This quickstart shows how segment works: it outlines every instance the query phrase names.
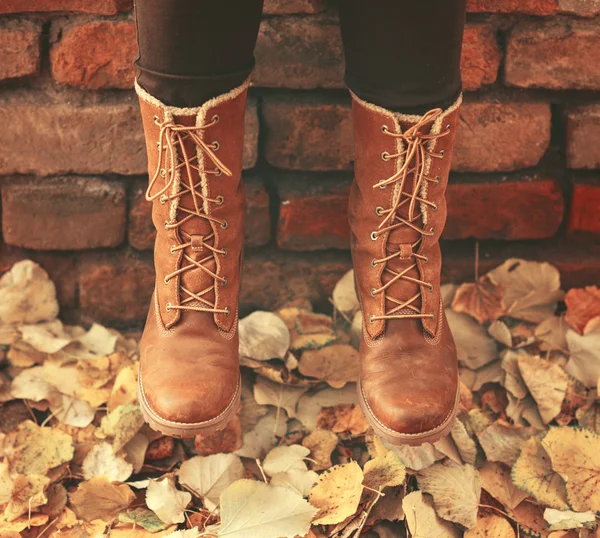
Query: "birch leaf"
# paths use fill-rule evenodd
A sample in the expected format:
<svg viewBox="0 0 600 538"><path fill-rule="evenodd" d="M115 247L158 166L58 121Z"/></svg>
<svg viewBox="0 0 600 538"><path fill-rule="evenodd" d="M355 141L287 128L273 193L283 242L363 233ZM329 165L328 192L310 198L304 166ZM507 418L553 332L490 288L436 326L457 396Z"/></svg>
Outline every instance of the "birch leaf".
<svg viewBox="0 0 600 538"><path fill-rule="evenodd" d="M19 326L19 331L21 332L23 341L31 346L38 351L45 353L52 354L56 353L71 343L72 339L64 330L62 322L57 319L43 323L39 323L31 325L23 325Z"/></svg>
<svg viewBox="0 0 600 538"><path fill-rule="evenodd" d="M518 358L518 365L524 381L532 396L538 405L538 408L543 421L547 424L551 421L560 413L562 404L568 387L568 374L558 365L546 360L526 354L521 354Z"/></svg>
<svg viewBox="0 0 600 538"><path fill-rule="evenodd" d="M437 512L442 518L459 524L469 529L476 525L481 491L481 479L478 472L473 466L466 464L462 466L450 461L444 464L437 463L430 467L419 472L417 480L420 489L432 496ZM456 503L457 499L460 499L460 503Z"/></svg>
<svg viewBox="0 0 600 538"><path fill-rule="evenodd" d="M393 447L384 443L384 445L394 451L400 458L406 467L414 471L419 471L428 467L444 457L432 444L426 443L419 446L402 445Z"/></svg>
<svg viewBox="0 0 600 538"><path fill-rule="evenodd" d="M509 522L505 519L499 516L491 515L478 520L475 527L465 533L464 538L515 538L515 533Z"/></svg>
<svg viewBox="0 0 600 538"><path fill-rule="evenodd" d="M458 529L448 522L443 520L438 517L434 508L430 495L423 495L421 491L414 491L408 495L403 499L402 506L406 516L406 521L411 534L412 538L459 538L461 534Z"/></svg>
<svg viewBox="0 0 600 538"><path fill-rule="evenodd" d="M192 491L198 496L213 503L211 509L218 505L221 494L230 484L244 477L245 471L240 458L233 454L215 454L206 457L196 456L186 461L182 464L178 474L180 483Z"/></svg>
<svg viewBox="0 0 600 538"><path fill-rule="evenodd" d="M140 507L135 509L120 513L118 517L119 522L126 523L131 523L140 526L146 530L153 533L159 532L167 529L169 525L161 521L155 513L148 509L143 507Z"/></svg>
<svg viewBox="0 0 600 538"><path fill-rule="evenodd" d="M349 316L353 315L360 308L355 286L355 281L354 270L349 270L337 283L334 288L332 295L333 304L337 310Z"/></svg>
<svg viewBox="0 0 600 538"><path fill-rule="evenodd" d="M551 428L542 441L542 445L550 457L553 469L565 480L569 503L574 510L581 512L592 511L596 512L600 510L600 436L588 430L565 427Z"/></svg>
<svg viewBox="0 0 600 538"><path fill-rule="evenodd" d="M566 334L566 338L570 355L569 361L565 368L568 373L583 383L588 387L592 388L597 387L600 376L600 318L596 318L586 326L584 334L580 335L573 330L568 330Z"/></svg>
<svg viewBox="0 0 600 538"><path fill-rule="evenodd" d="M492 282L487 276L483 276L476 283L463 283L456 291L455 297L452 302L452 309L454 312L467 314L471 316L482 326L486 323L495 321L505 313L505 309L502 303L503 290Z"/></svg>
<svg viewBox="0 0 600 538"><path fill-rule="evenodd" d="M456 420L451 432L451 436L457 448L463 462L474 466L477 456L477 447L475 441L468 433L464 424L461 420Z"/></svg>
<svg viewBox="0 0 600 538"><path fill-rule="evenodd" d="M544 518L549 525L549 530L562 530L582 528L583 527L592 528L596 526L596 518L594 513L590 511L582 513L568 510L564 511L561 511L550 508L546 508L544 512Z"/></svg>
<svg viewBox="0 0 600 538"><path fill-rule="evenodd" d="M241 356L248 357L257 360L265 361L275 358L284 358L290 346L290 333L283 320L278 316L270 312L256 311L239 321L239 351Z"/></svg>
<svg viewBox="0 0 600 538"><path fill-rule="evenodd" d="M289 446L281 446L271 449L263 461L263 469L267 475L272 476L278 473L282 473L294 470L302 471L306 471L307 467L304 460L309 454L311 450L301 445L291 445Z"/></svg>
<svg viewBox="0 0 600 538"><path fill-rule="evenodd" d="M297 387L280 384L268 380L259 376L254 386L254 398L257 404L262 405L272 405L278 408L283 408L287 413L288 417L293 418L296 412L296 408L299 398L307 391L307 387Z"/></svg>
<svg viewBox="0 0 600 538"><path fill-rule="evenodd" d="M536 436L526 441L519 457L512 468L512 480L515 485L532 496L542 504L558 509L563 510L568 508L565 483L561 476L553 470L549 455L542 446L540 439Z"/></svg>
<svg viewBox="0 0 600 538"><path fill-rule="evenodd" d="M318 482L309 493L309 502L320 510L313 522L315 524L338 524L355 513L358 507L363 489L362 483L364 478L363 473L357 462L353 461L347 464L334 466L328 472L321 475Z"/></svg>
<svg viewBox="0 0 600 538"><path fill-rule="evenodd" d="M510 466L516 461L525 442L534 433L530 428L515 427L503 421L498 420L476 435L489 461L505 463Z"/></svg>
<svg viewBox="0 0 600 538"><path fill-rule="evenodd" d="M326 469L332 466L331 457L332 453L339 443L339 437L334 433L325 429L316 429L302 440L302 444L310 450L311 459L315 461L311 465L312 469L317 471Z"/></svg>
<svg viewBox="0 0 600 538"><path fill-rule="evenodd" d="M493 361L498 357L497 344L488 334L486 330L473 319L465 314L460 314L448 309L446 311L448 322L456 344L459 361L470 369L478 369Z"/></svg>
<svg viewBox="0 0 600 538"><path fill-rule="evenodd" d="M240 456L255 459L263 458L265 454L274 446L278 437L283 437L287 430L285 412L279 413L272 409L264 416L260 418L253 429L243 434L243 439L242 448L237 450L235 453Z"/></svg>
<svg viewBox="0 0 600 538"><path fill-rule="evenodd" d="M306 393L299 399L296 417L309 431L316 429L317 425L317 418L322 408L343 404L354 404L358 402L356 391L356 386L353 384L348 384L341 389L335 389L329 388L315 392Z"/></svg>
<svg viewBox="0 0 600 538"><path fill-rule="evenodd" d="M144 421L141 411L138 405L132 404L127 404L118 407L102 419L101 426L102 431L108 436L114 438L113 443L113 447L115 451L119 450L135 436L143 425Z"/></svg>
<svg viewBox="0 0 600 538"><path fill-rule="evenodd" d="M309 377L313 377L327 382L332 388L342 388L347 382L356 382L358 376L359 368L358 351L349 345L339 344L335 344L318 349L304 351L300 359L298 368L301 374Z"/></svg>
<svg viewBox="0 0 600 538"><path fill-rule="evenodd" d="M404 481L406 476L406 469L399 456L390 450L384 455L378 456L366 462L364 466L364 485L375 490L381 490L386 487L401 485Z"/></svg>
<svg viewBox="0 0 600 538"><path fill-rule="evenodd" d="M89 522L99 519L106 521L112 520L121 512L127 509L135 499L135 495L131 489L125 484L118 485L112 484L104 477L95 477L88 481L80 483L76 491L69 495L70 505L73 509L79 518Z"/></svg>
<svg viewBox="0 0 600 538"><path fill-rule="evenodd" d="M307 496L311 489L317 481L319 476L316 472L303 470L293 470L274 474L270 483L273 486L284 487L293 491L303 497Z"/></svg>
<svg viewBox="0 0 600 538"><path fill-rule="evenodd" d="M82 467L84 478L87 480L97 476L104 476L111 482L125 482L131 475L133 471L133 467L130 463L126 462L122 456L117 456L114 452L110 444L104 442L93 446L83 461Z"/></svg>
<svg viewBox="0 0 600 538"><path fill-rule="evenodd" d="M235 482L224 491L221 497L221 523L218 533L218 537L237 538L246 538L250 536L265 538L292 538L306 535L310 529L311 522L317 510L299 495L285 488L272 486L252 480L243 479Z"/></svg>
<svg viewBox="0 0 600 538"><path fill-rule="evenodd" d="M12 521L22 515L29 513L37 507L45 505L48 501L45 491L51 480L45 476L32 474L26 475L17 475L14 480L13 484L13 488L10 500L4 511L4 516L8 521Z"/></svg>
<svg viewBox="0 0 600 538"><path fill-rule="evenodd" d="M146 498L146 504L163 522L168 524L177 523L183 523L185 520L184 510L190 502L193 496L190 493L177 490L172 477L167 476L159 480L150 479L147 489Z"/></svg>
<svg viewBox="0 0 600 538"><path fill-rule="evenodd" d="M582 289L572 289L568 291L565 297L565 301L567 308L567 312L564 320L580 334L583 334L587 324L594 318L600 316L600 289L595 286L589 286Z"/></svg>
<svg viewBox="0 0 600 538"><path fill-rule="evenodd" d="M509 510L512 510L528 497L528 493L523 491L514 485L511 478L511 470L502 464L493 462L486 462L479 470L482 481L482 486L488 493Z"/></svg>
<svg viewBox="0 0 600 538"><path fill-rule="evenodd" d="M504 288L503 300L510 317L536 323L540 323L554 314L558 301L563 299L564 294L560 288L560 275L557 269L548 263L533 262L517 259L510 259L488 274L492 282Z"/></svg>
<svg viewBox="0 0 600 538"><path fill-rule="evenodd" d="M553 316L548 318L537 326L534 331L534 335L540 342L540 349L544 351L553 350L567 350L567 344L566 335L568 328L564 318L565 317Z"/></svg>
<svg viewBox="0 0 600 538"><path fill-rule="evenodd" d="M96 411L87 401L77 399L65 394L60 394L55 398L51 398L50 403L50 409L56 419L68 426L73 426L79 428L84 428L90 425L94 419Z"/></svg>

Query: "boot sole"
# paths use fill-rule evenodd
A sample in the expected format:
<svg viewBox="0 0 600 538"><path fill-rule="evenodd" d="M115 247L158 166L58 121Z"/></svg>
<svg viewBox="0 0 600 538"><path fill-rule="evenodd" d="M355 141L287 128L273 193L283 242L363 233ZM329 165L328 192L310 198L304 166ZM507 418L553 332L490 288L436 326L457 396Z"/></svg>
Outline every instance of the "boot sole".
<svg viewBox="0 0 600 538"><path fill-rule="evenodd" d="M241 375L238 383L235 395L225 409L217 416L209 420L195 423L187 423L171 421L160 416L153 410L146 398L143 389L141 376L140 372L138 384L138 398L143 416L145 420L152 429L164 435L182 439L194 437L201 434L204 435L213 433L224 429L235 415L240 407L241 387Z"/></svg>
<svg viewBox="0 0 600 538"><path fill-rule="evenodd" d="M412 446L419 446L425 443L435 443L449 434L454 424L459 409L460 395L460 385L459 385L453 409L445 420L437 427L427 431L419 433L404 433L398 432L387 427L375 416L367 402L359 379L357 385L360 406L368 422L376 433L386 441L392 445L397 446L407 445Z"/></svg>

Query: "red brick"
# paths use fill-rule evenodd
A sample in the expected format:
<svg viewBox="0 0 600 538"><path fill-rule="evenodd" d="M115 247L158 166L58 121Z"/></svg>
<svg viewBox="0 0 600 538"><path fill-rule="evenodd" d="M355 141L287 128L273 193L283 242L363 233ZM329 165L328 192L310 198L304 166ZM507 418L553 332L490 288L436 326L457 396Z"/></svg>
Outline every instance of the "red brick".
<svg viewBox="0 0 600 538"><path fill-rule="evenodd" d="M73 250L117 246L124 240L126 208L125 190L122 184L97 178L66 177L41 180L20 181L2 186L2 229L5 242L11 245L38 250Z"/></svg>
<svg viewBox="0 0 600 538"><path fill-rule="evenodd" d="M597 178L585 180L575 180L573 187L571 201L567 225L568 232L588 232L600 234L600 182Z"/></svg>
<svg viewBox="0 0 600 538"><path fill-rule="evenodd" d="M137 53L137 46L135 25L133 21L99 21L62 28L60 39L52 47L50 53L51 70L54 78L60 83L84 89L118 88L125 89L134 87L134 69L132 63Z"/></svg>
<svg viewBox="0 0 600 538"><path fill-rule="evenodd" d="M558 0L558 4L561 11L566 13L570 13L581 16L593 16L600 13L600 0Z"/></svg>
<svg viewBox="0 0 600 538"><path fill-rule="evenodd" d="M485 177L470 178L466 181L454 182L452 177L447 193L448 218L443 237L447 239L460 239L465 238L510 240L519 239L538 239L552 237L558 229L563 219L564 203L561 188L556 180L530 176L504 177L499 180L490 181Z"/></svg>
<svg viewBox="0 0 600 538"><path fill-rule="evenodd" d="M0 14L32 12L57 12L70 11L108 15L113 15L121 11L126 11L132 9L132 0L3 0L0 4Z"/></svg>
<svg viewBox="0 0 600 538"><path fill-rule="evenodd" d="M471 12L513 13L519 13L544 16L551 15L559 11L557 0L467 0L467 10Z"/></svg>
<svg viewBox="0 0 600 538"><path fill-rule="evenodd" d="M268 194L261 179L257 177L249 177L244 180L246 191L246 228L245 232L246 246L251 247L256 247L264 245L269 242L271 234L271 220ZM154 248L154 242L156 234L151 218L151 210L152 204L145 200L146 181L137 183L132 191L129 214L128 235L128 241L136 250L150 250Z"/></svg>
<svg viewBox="0 0 600 538"><path fill-rule="evenodd" d="M461 63L461 70L464 90L475 90L486 84L492 84L496 81L501 57L501 53L497 41L495 28L488 24L478 23L474 24L469 24L465 27Z"/></svg>
<svg viewBox="0 0 600 538"><path fill-rule="evenodd" d="M338 23L330 17L279 17L263 20L261 25L255 52L256 66L253 75L253 81L256 86L307 89L323 87L343 87L343 57L340 33Z"/></svg>
<svg viewBox="0 0 600 538"><path fill-rule="evenodd" d="M456 171L507 172L534 166L538 163L548 148L550 140L551 114L550 107L547 103L537 102L527 102L467 101L462 108L452 164L452 169Z"/></svg>
<svg viewBox="0 0 600 538"><path fill-rule="evenodd" d="M569 108L566 114L566 153L567 167L577 169L587 169L600 168L600 146L597 141L600 140L600 105L588 105Z"/></svg>
<svg viewBox="0 0 600 538"><path fill-rule="evenodd" d="M154 287L155 279L153 263L150 255L141 256L130 252L117 252L112 251L85 256L80 263L78 268L79 274L78 278L81 313L84 318L112 325L126 325L143 321L146 317L150 300Z"/></svg>
<svg viewBox="0 0 600 538"><path fill-rule="evenodd" d="M506 54L505 77L507 84L520 87L537 87L553 89L587 89L591 90L600 88L600 29L595 21L587 20L559 19L540 22L524 22L516 26L509 35Z"/></svg>
<svg viewBox="0 0 600 538"><path fill-rule="evenodd" d="M312 14L321 12L326 9L327 5L325 0L265 0L264 5L263 13L270 15L277 15L301 13L307 13Z"/></svg>
<svg viewBox="0 0 600 538"><path fill-rule="evenodd" d="M85 174L106 174L139 175L147 172L145 143L137 99L132 95L113 103L99 104L51 103L42 95L31 95L26 98L0 104L0 114L5 128L0 131L0 175L21 174L49 175L70 173ZM244 150L244 165L248 168L255 165L257 157L258 135L258 122L255 99L251 99L246 113L246 134ZM37 102L32 104L34 98Z"/></svg>
<svg viewBox="0 0 600 538"><path fill-rule="evenodd" d="M347 214L348 202L351 178L336 179L304 174L294 174L278 179L277 186L280 201L277 231L277 243L281 249L305 251L335 248L348 249L350 242L350 233Z"/></svg>
<svg viewBox="0 0 600 538"><path fill-rule="evenodd" d="M61 309L75 307L77 303L77 275L75 257L69 253L48 252L32 251L10 246L0 243L0 275L9 270L13 265L19 261L28 259L32 260L42 266L48 273L50 277L55 284L57 291L57 295Z"/></svg>
<svg viewBox="0 0 600 538"><path fill-rule="evenodd" d="M312 98L266 97L262 109L266 132L265 154L268 162L277 168L300 170L351 170L353 151L352 147L353 133L350 106L344 103L330 100L318 101Z"/></svg>
<svg viewBox="0 0 600 538"><path fill-rule="evenodd" d="M26 20L8 20L0 22L0 79L23 77L36 74L39 70L40 62L40 44L42 27L40 23Z"/></svg>

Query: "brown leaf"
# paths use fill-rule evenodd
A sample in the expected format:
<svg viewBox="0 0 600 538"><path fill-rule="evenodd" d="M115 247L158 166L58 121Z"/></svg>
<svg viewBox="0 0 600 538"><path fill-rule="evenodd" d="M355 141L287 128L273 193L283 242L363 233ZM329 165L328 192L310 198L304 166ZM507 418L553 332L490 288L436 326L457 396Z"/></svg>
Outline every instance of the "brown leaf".
<svg viewBox="0 0 600 538"><path fill-rule="evenodd" d="M71 506L77 515L82 519L89 522L98 519L105 521L109 521L115 518L122 511L128 508L135 499L135 495L131 489L125 484L118 485L112 484L104 477L95 477L88 481L80 483L76 491L70 494L69 498Z"/></svg>
<svg viewBox="0 0 600 538"><path fill-rule="evenodd" d="M595 286L587 286L589 287L572 289L568 291L564 299L567 306L567 312L565 318L567 323L581 334L583 334L585 328L591 319L600 316L600 289Z"/></svg>
<svg viewBox="0 0 600 538"><path fill-rule="evenodd" d="M233 419L229 421L225 428L219 431L207 434L200 434L195 437L194 445L195 451L198 455L205 456L220 453L230 453L242 447L242 430L238 414Z"/></svg>
<svg viewBox="0 0 600 538"><path fill-rule="evenodd" d="M316 378L325 381L334 388L341 388L348 382L355 382L358 377L359 366L358 357L358 353L351 345L341 345L337 344L317 349L304 351L300 360L298 368L303 375Z"/></svg>
<svg viewBox="0 0 600 538"><path fill-rule="evenodd" d="M479 282L473 283L465 283L459 286L451 306L452 310L456 312L468 314L474 318L481 324L494 321L505 314L506 312L502 299L503 295L503 288L495 284L485 275L479 279Z"/></svg>
<svg viewBox="0 0 600 538"><path fill-rule="evenodd" d="M317 429L303 439L302 444L311 451L311 459L315 461L311 465L311 469L315 471L324 470L332 466L331 455L337 446L339 442L338 436L330 430L324 429Z"/></svg>
<svg viewBox="0 0 600 538"><path fill-rule="evenodd" d="M355 405L342 404L336 406L323 408L319 414L317 421L317 427L324 429L328 429L336 433L349 432L354 435L360 435L365 433L368 428L368 424L359 406Z"/></svg>

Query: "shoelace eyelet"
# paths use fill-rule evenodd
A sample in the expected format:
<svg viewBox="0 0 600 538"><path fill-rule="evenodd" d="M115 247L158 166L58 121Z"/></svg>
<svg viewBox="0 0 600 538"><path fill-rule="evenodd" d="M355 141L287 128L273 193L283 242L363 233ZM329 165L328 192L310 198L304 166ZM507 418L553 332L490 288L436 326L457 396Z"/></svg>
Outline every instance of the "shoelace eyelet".
<svg viewBox="0 0 600 538"><path fill-rule="evenodd" d="M224 197L222 195L218 195L216 198L216 204L218 205L222 205L224 201Z"/></svg>
<svg viewBox="0 0 600 538"><path fill-rule="evenodd" d="M228 253L228 249L225 247L223 247L223 257L227 257Z"/></svg>
<svg viewBox="0 0 600 538"><path fill-rule="evenodd" d="M165 230L168 231L169 231L169 223L170 222L166 221L164 223Z"/></svg>
<svg viewBox="0 0 600 538"><path fill-rule="evenodd" d="M451 130L451 124L447 124L446 128L447 130Z"/></svg>
<svg viewBox="0 0 600 538"><path fill-rule="evenodd" d="M222 171L221 169L217 169L214 174L216 177L220 177L222 175Z"/></svg>
<svg viewBox="0 0 600 538"><path fill-rule="evenodd" d="M228 280L226 276L225 277L224 275L223 280L221 283L222 287L226 287L228 283Z"/></svg>
<svg viewBox="0 0 600 538"><path fill-rule="evenodd" d="M371 238L374 242L375 241L379 238L378 237L376 232L372 232L371 234Z"/></svg>
<svg viewBox="0 0 600 538"><path fill-rule="evenodd" d="M371 261L371 265L372 267L376 267L377 265L377 261L374 257Z"/></svg>
<svg viewBox="0 0 600 538"><path fill-rule="evenodd" d="M168 285L170 281L167 277L165 277L163 282L164 282L165 285Z"/></svg>
<svg viewBox="0 0 600 538"><path fill-rule="evenodd" d="M227 229L228 227L228 223L227 221L223 221L221 224L221 228L223 229Z"/></svg>
<svg viewBox="0 0 600 538"><path fill-rule="evenodd" d="M372 325L375 321L374 319L374 315L370 315L369 320L369 321Z"/></svg>
<svg viewBox="0 0 600 538"><path fill-rule="evenodd" d="M213 148L213 151L218 151L220 147L220 145L218 141L214 141L212 144Z"/></svg>
<svg viewBox="0 0 600 538"><path fill-rule="evenodd" d="M230 314L230 309L231 308L227 307L225 308L226 312L224 313L225 317L228 317Z"/></svg>
<svg viewBox="0 0 600 538"><path fill-rule="evenodd" d="M376 216L380 216L379 217L383 216L384 207L379 206L375 208L375 212Z"/></svg>
<svg viewBox="0 0 600 538"><path fill-rule="evenodd" d="M159 199L160 203L163 205L167 202L168 198L166 195L161 195Z"/></svg>
<svg viewBox="0 0 600 538"><path fill-rule="evenodd" d="M437 204L433 204L435 205L431 206L433 211L436 212L438 211L438 207Z"/></svg>
<svg viewBox="0 0 600 538"><path fill-rule="evenodd" d="M170 253L171 255L175 255L175 253L174 246L171 246L170 249Z"/></svg>
<svg viewBox="0 0 600 538"><path fill-rule="evenodd" d="M375 288L371 288L371 291L370 292L372 297L375 297L376 295L376 290Z"/></svg>
<svg viewBox="0 0 600 538"><path fill-rule="evenodd" d="M381 126L381 132L383 133L387 133L389 130L387 126L387 124L386 126L385 124Z"/></svg>
<svg viewBox="0 0 600 538"><path fill-rule="evenodd" d="M436 185L440 183L441 179L439 175L438 174L435 178L436 182L435 183Z"/></svg>
<svg viewBox="0 0 600 538"><path fill-rule="evenodd" d="M153 117L153 121L156 125L159 121L159 117L156 115L154 115Z"/></svg>
<svg viewBox="0 0 600 538"><path fill-rule="evenodd" d="M213 116L211 121L214 121L216 123L220 121L220 119L219 115L215 115Z"/></svg>
<svg viewBox="0 0 600 538"><path fill-rule="evenodd" d="M166 171L165 169L161 169L160 172L160 176L163 178L167 177L166 176Z"/></svg>
<svg viewBox="0 0 600 538"><path fill-rule="evenodd" d="M161 149L161 143L159 142L157 142L156 145L158 151L162 150Z"/></svg>
<svg viewBox="0 0 600 538"><path fill-rule="evenodd" d="M424 264L428 264L429 260L429 259L427 255L425 255L422 261L423 261Z"/></svg>
<svg viewBox="0 0 600 538"><path fill-rule="evenodd" d="M428 290L429 292L433 292L434 288L435 287L431 284L428 284Z"/></svg>
<svg viewBox="0 0 600 538"><path fill-rule="evenodd" d="M166 311L166 312L170 312L171 310L171 305L172 307L171 303L167 303L165 307Z"/></svg>
<svg viewBox="0 0 600 538"><path fill-rule="evenodd" d="M385 162L389 161L389 152L385 151L381 154L382 161L383 160Z"/></svg>
<svg viewBox="0 0 600 538"><path fill-rule="evenodd" d="M445 154L445 150L442 149L440 152L441 158L443 159Z"/></svg>

